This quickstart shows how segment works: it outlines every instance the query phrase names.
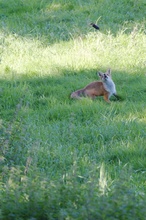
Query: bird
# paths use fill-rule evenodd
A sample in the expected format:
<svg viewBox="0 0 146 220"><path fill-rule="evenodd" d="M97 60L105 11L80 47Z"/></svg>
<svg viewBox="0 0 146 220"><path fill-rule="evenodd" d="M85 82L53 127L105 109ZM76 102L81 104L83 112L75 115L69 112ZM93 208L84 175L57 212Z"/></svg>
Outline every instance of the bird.
<svg viewBox="0 0 146 220"><path fill-rule="evenodd" d="M91 26L98 30L100 29L96 24L92 23L90 23Z"/></svg>

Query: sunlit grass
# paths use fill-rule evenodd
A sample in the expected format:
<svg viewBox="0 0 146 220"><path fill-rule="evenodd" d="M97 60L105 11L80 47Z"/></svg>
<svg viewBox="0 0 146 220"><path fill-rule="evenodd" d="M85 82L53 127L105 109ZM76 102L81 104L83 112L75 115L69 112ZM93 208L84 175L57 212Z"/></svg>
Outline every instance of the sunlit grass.
<svg viewBox="0 0 146 220"><path fill-rule="evenodd" d="M57 43L53 45L44 45L38 40L29 39L20 37L16 35L7 35L1 34L1 38L2 44L1 48L2 52L1 65L1 74L4 73L9 77L13 72L14 76L25 74L31 74L43 76L48 75L60 75L63 69L67 71L71 71L75 73L84 70L88 70L92 69L99 70L102 68L106 69L106 68L110 67L114 70L122 71L133 74L140 70L140 74L144 75L145 61L145 53L146 49L144 33L136 32L133 38L133 33L127 35L123 32L118 34L116 37L111 34L106 35L101 33L90 33L85 36L72 39L68 42Z"/></svg>

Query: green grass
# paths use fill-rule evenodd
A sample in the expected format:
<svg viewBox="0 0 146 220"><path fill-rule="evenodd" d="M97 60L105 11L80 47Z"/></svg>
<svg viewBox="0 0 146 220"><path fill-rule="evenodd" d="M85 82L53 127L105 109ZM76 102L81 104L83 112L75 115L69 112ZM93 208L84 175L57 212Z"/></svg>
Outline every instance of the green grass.
<svg viewBox="0 0 146 220"><path fill-rule="evenodd" d="M0 111L1 115L0 122L0 219L8 220L55 219L70 219L129 220L137 219L144 220L146 216L146 182L145 178L146 166L146 75L145 69L146 65L145 53L146 49L145 21L146 15L146 4L144 0L117 1L113 0L86 1L82 0L55 0L49 1L29 0L0 0ZM87 98L80 100L70 100L70 94L74 91L97 79L97 71L106 71L110 67L112 71L112 76L116 86L118 94L122 96L123 101L116 101L112 97L109 105L100 97L93 101ZM89 25L92 21L100 26L100 31L96 31Z"/></svg>

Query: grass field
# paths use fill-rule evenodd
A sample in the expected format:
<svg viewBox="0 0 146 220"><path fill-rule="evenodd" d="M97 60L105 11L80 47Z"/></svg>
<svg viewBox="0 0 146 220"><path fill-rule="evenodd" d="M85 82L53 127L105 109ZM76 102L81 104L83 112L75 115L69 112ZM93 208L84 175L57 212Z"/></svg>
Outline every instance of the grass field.
<svg viewBox="0 0 146 220"><path fill-rule="evenodd" d="M5 220L64 220L81 219L94 220L131 220L135 219L142 220L146 219L146 101L146 4L144 0L117 1L113 0L41 0L0 0L0 138L0 219ZM122 96L123 101L117 101L111 97L111 103L107 104L101 96L93 101L87 98L80 100L70 100L70 94L74 91L83 87L89 83L98 79L97 71L105 72L108 68L112 68L112 77L116 85L118 94ZM96 30L90 25L91 21L99 25L100 31Z"/></svg>

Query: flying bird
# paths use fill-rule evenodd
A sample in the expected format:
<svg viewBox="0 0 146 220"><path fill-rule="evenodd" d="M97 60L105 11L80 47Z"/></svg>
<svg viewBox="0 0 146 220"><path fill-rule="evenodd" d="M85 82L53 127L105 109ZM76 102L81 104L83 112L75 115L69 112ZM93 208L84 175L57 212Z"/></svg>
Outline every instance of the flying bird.
<svg viewBox="0 0 146 220"><path fill-rule="evenodd" d="M96 24L92 23L90 25L96 29L99 30L100 29Z"/></svg>

